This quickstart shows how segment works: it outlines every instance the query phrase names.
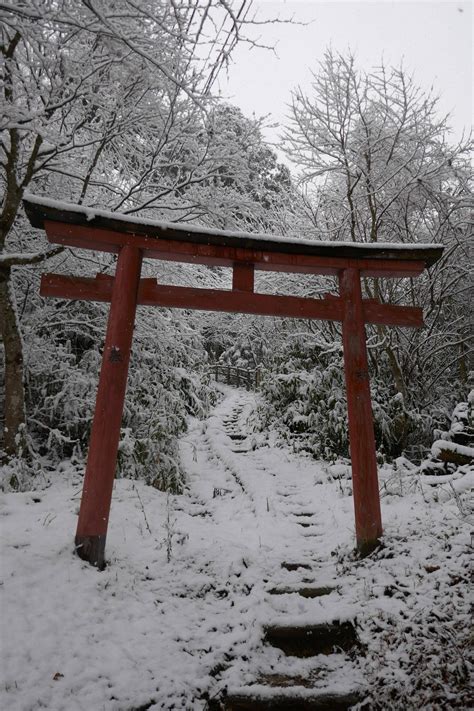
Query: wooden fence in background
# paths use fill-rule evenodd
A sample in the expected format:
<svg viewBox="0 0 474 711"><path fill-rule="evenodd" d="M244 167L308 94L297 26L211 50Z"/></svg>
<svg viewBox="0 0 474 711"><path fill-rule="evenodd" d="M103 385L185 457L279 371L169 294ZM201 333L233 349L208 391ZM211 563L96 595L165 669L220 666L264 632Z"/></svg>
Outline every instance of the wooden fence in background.
<svg viewBox="0 0 474 711"><path fill-rule="evenodd" d="M250 390L254 390L258 388L262 377L262 372L260 368L253 369L215 363L210 368L210 372L217 382L221 382L236 387L243 387Z"/></svg>

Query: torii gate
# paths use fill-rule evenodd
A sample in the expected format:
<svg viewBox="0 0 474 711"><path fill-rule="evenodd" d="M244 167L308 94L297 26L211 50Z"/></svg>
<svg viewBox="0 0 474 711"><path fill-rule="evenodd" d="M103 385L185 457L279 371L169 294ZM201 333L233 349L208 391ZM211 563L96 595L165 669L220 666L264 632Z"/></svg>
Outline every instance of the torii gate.
<svg viewBox="0 0 474 711"><path fill-rule="evenodd" d="M188 225L183 226L138 219L116 213L98 211L29 195L24 201L27 216L34 227L44 229L50 242L79 248L118 254L115 277L98 274L95 278L43 274L40 295L60 298L111 302L110 308L75 542L78 555L99 568L104 568L105 546L136 310L137 305L234 312L297 318L341 321L342 326L357 546L362 553L372 551L382 534L382 528L366 345L365 323L395 326L422 327L423 319L422 308L385 304L362 298L361 277L391 278L416 277L440 258L443 248L438 245L371 244L306 241L240 233L231 233ZM156 259L233 268L232 290L217 290L161 285L153 278L140 278L143 257ZM256 293L254 289L254 271L261 270L338 276L339 296L329 295L322 299Z"/></svg>

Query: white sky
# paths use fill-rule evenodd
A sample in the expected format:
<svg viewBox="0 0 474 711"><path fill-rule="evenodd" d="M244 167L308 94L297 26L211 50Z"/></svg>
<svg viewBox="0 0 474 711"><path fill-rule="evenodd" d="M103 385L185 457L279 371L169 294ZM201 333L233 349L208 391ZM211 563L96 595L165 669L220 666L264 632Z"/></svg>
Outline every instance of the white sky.
<svg viewBox="0 0 474 711"><path fill-rule="evenodd" d="M268 122L281 123L285 121L291 89L298 85L310 89L310 68L315 69L328 45L341 52L350 47L356 54L359 66L367 69L380 63L381 57L387 65L399 65L401 61L409 72L413 73L418 84L429 90L431 86L441 95L440 108L443 113L450 113L454 139L461 136L463 128L471 126L473 73L472 52L472 3L454 0L430 1L379 0L370 2L334 0L303 0L295 1L254 0L253 8L258 11L258 19L281 16L312 24L306 26L274 25L258 28L262 43L276 45L277 56L272 52L241 45L237 48L227 81L221 74L220 87L225 97L240 107L247 116L268 116ZM279 128L266 128L266 138L278 143Z"/></svg>

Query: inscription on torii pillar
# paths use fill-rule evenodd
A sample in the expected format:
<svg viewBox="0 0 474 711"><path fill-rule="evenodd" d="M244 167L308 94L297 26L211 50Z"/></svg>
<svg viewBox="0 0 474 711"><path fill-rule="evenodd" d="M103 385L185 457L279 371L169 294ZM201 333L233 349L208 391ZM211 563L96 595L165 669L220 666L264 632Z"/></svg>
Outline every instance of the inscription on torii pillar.
<svg viewBox="0 0 474 711"><path fill-rule="evenodd" d="M443 248L439 245L365 244L292 240L263 235L236 233L133 219L121 214L96 211L92 217L89 209L30 196L23 203L32 226L45 230L50 242L78 248L118 254L115 276L98 275L94 278L44 274L41 283L41 295L66 299L110 302L110 307L76 537L76 550L80 557L101 568L105 566L105 546L135 318L136 305L233 312L275 316L340 321L342 326L357 546L362 553L373 550L382 534L382 527L366 344L365 323L391 326L422 327L422 308L386 304L362 297L361 278L414 278L440 258ZM158 284L156 279L140 278L143 258L230 267L233 271L232 290L201 289ZM339 282L339 294L316 299L274 294L258 294L254 288L254 270L275 271L336 276Z"/></svg>

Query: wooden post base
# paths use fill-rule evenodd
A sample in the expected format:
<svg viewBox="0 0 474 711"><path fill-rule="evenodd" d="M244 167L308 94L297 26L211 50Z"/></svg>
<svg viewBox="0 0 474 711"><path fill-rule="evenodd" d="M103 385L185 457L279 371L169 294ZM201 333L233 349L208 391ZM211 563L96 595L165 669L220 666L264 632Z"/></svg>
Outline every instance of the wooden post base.
<svg viewBox="0 0 474 711"><path fill-rule="evenodd" d="M105 551L106 535L98 535L94 536L76 536L75 541L75 549L78 556L83 560L98 568L98 570L103 570L105 567Z"/></svg>
<svg viewBox="0 0 474 711"><path fill-rule="evenodd" d="M376 538L369 541L357 541L357 551L360 558L364 558L368 556L378 548L381 546L381 542L379 538Z"/></svg>

